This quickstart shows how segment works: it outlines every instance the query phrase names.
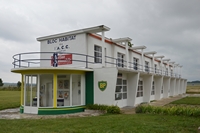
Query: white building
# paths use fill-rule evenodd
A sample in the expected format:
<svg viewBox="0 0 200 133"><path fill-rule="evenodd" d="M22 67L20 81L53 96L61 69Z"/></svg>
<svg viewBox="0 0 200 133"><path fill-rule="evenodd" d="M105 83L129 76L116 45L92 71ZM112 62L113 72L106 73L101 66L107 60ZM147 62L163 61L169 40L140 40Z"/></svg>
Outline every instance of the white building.
<svg viewBox="0 0 200 133"><path fill-rule="evenodd" d="M181 77L181 66L170 61L170 59L165 59L164 56L157 56L155 51L149 52L145 52L145 46L132 46L131 42L132 38L128 38L111 39L104 36L105 32L111 29L103 25L102 25L94 27L79 30L58 34L37 38L40 43L40 52L23 53L14 55L14 62L13 63L14 67L11 71L16 73L20 73L22 78L21 105L20 109L21 113L46 114L58 114L79 112L84 111L84 105L98 103L96 104L116 105L120 107L131 106L135 106L143 102L149 102L152 100L156 100L185 93L187 80Z"/></svg>

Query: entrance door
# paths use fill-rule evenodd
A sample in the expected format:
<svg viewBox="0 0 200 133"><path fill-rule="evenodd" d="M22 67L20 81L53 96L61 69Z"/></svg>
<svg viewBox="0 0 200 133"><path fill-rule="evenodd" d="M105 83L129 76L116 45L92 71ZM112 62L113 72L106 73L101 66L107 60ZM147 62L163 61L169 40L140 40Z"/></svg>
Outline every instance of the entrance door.
<svg viewBox="0 0 200 133"><path fill-rule="evenodd" d="M26 75L25 78L24 94L24 113L38 114L36 113L38 113L37 100L38 100L37 95L37 76L35 75Z"/></svg>

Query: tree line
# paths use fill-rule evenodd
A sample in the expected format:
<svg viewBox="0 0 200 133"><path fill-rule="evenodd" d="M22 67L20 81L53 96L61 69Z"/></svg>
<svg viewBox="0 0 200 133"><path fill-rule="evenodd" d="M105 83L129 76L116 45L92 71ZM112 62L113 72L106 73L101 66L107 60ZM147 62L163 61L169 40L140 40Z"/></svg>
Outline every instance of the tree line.
<svg viewBox="0 0 200 133"><path fill-rule="evenodd" d="M6 89L11 90L20 90L21 88L21 82L19 81L15 84L17 84L17 87L9 87L11 86L7 87L3 87L4 85L3 81L0 77L0 89L3 90L8 90Z"/></svg>

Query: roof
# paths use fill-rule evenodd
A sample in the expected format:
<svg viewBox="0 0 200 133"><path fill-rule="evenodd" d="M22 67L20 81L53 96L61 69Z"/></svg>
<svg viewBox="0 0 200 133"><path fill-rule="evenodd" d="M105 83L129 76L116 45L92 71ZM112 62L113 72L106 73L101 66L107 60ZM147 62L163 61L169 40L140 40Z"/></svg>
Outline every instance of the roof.
<svg viewBox="0 0 200 133"><path fill-rule="evenodd" d="M87 28L76 30L62 33L51 35L37 38L37 41L41 41L45 40L59 37L64 36L75 34L86 33L96 33L104 31L109 31L110 29L110 28L104 25L99 25L101 26L98 26Z"/></svg>

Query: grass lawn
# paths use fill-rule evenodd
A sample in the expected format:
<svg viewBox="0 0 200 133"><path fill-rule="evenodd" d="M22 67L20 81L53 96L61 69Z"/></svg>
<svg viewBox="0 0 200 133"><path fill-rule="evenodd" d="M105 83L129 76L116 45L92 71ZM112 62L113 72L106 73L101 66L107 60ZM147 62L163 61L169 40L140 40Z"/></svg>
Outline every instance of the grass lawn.
<svg viewBox="0 0 200 133"><path fill-rule="evenodd" d="M119 115L106 115L94 117L73 118L59 119L41 119L37 120L33 119L33 120L28 119L14 120L4 120L0 119L0 132L8 133L6 132L15 133L27 132L42 133L55 133L59 132L66 133L136 133L187 133L196 132L198 127L200 126L200 118L190 117L177 116L157 115L144 114L140 114L128 115L123 114Z"/></svg>
<svg viewBox="0 0 200 133"><path fill-rule="evenodd" d="M20 106L20 91L0 91L0 110L11 108L15 108Z"/></svg>
<svg viewBox="0 0 200 133"><path fill-rule="evenodd" d="M169 103L171 104L181 104L194 105L200 105L200 97L186 97L184 98L183 98L179 100Z"/></svg>

